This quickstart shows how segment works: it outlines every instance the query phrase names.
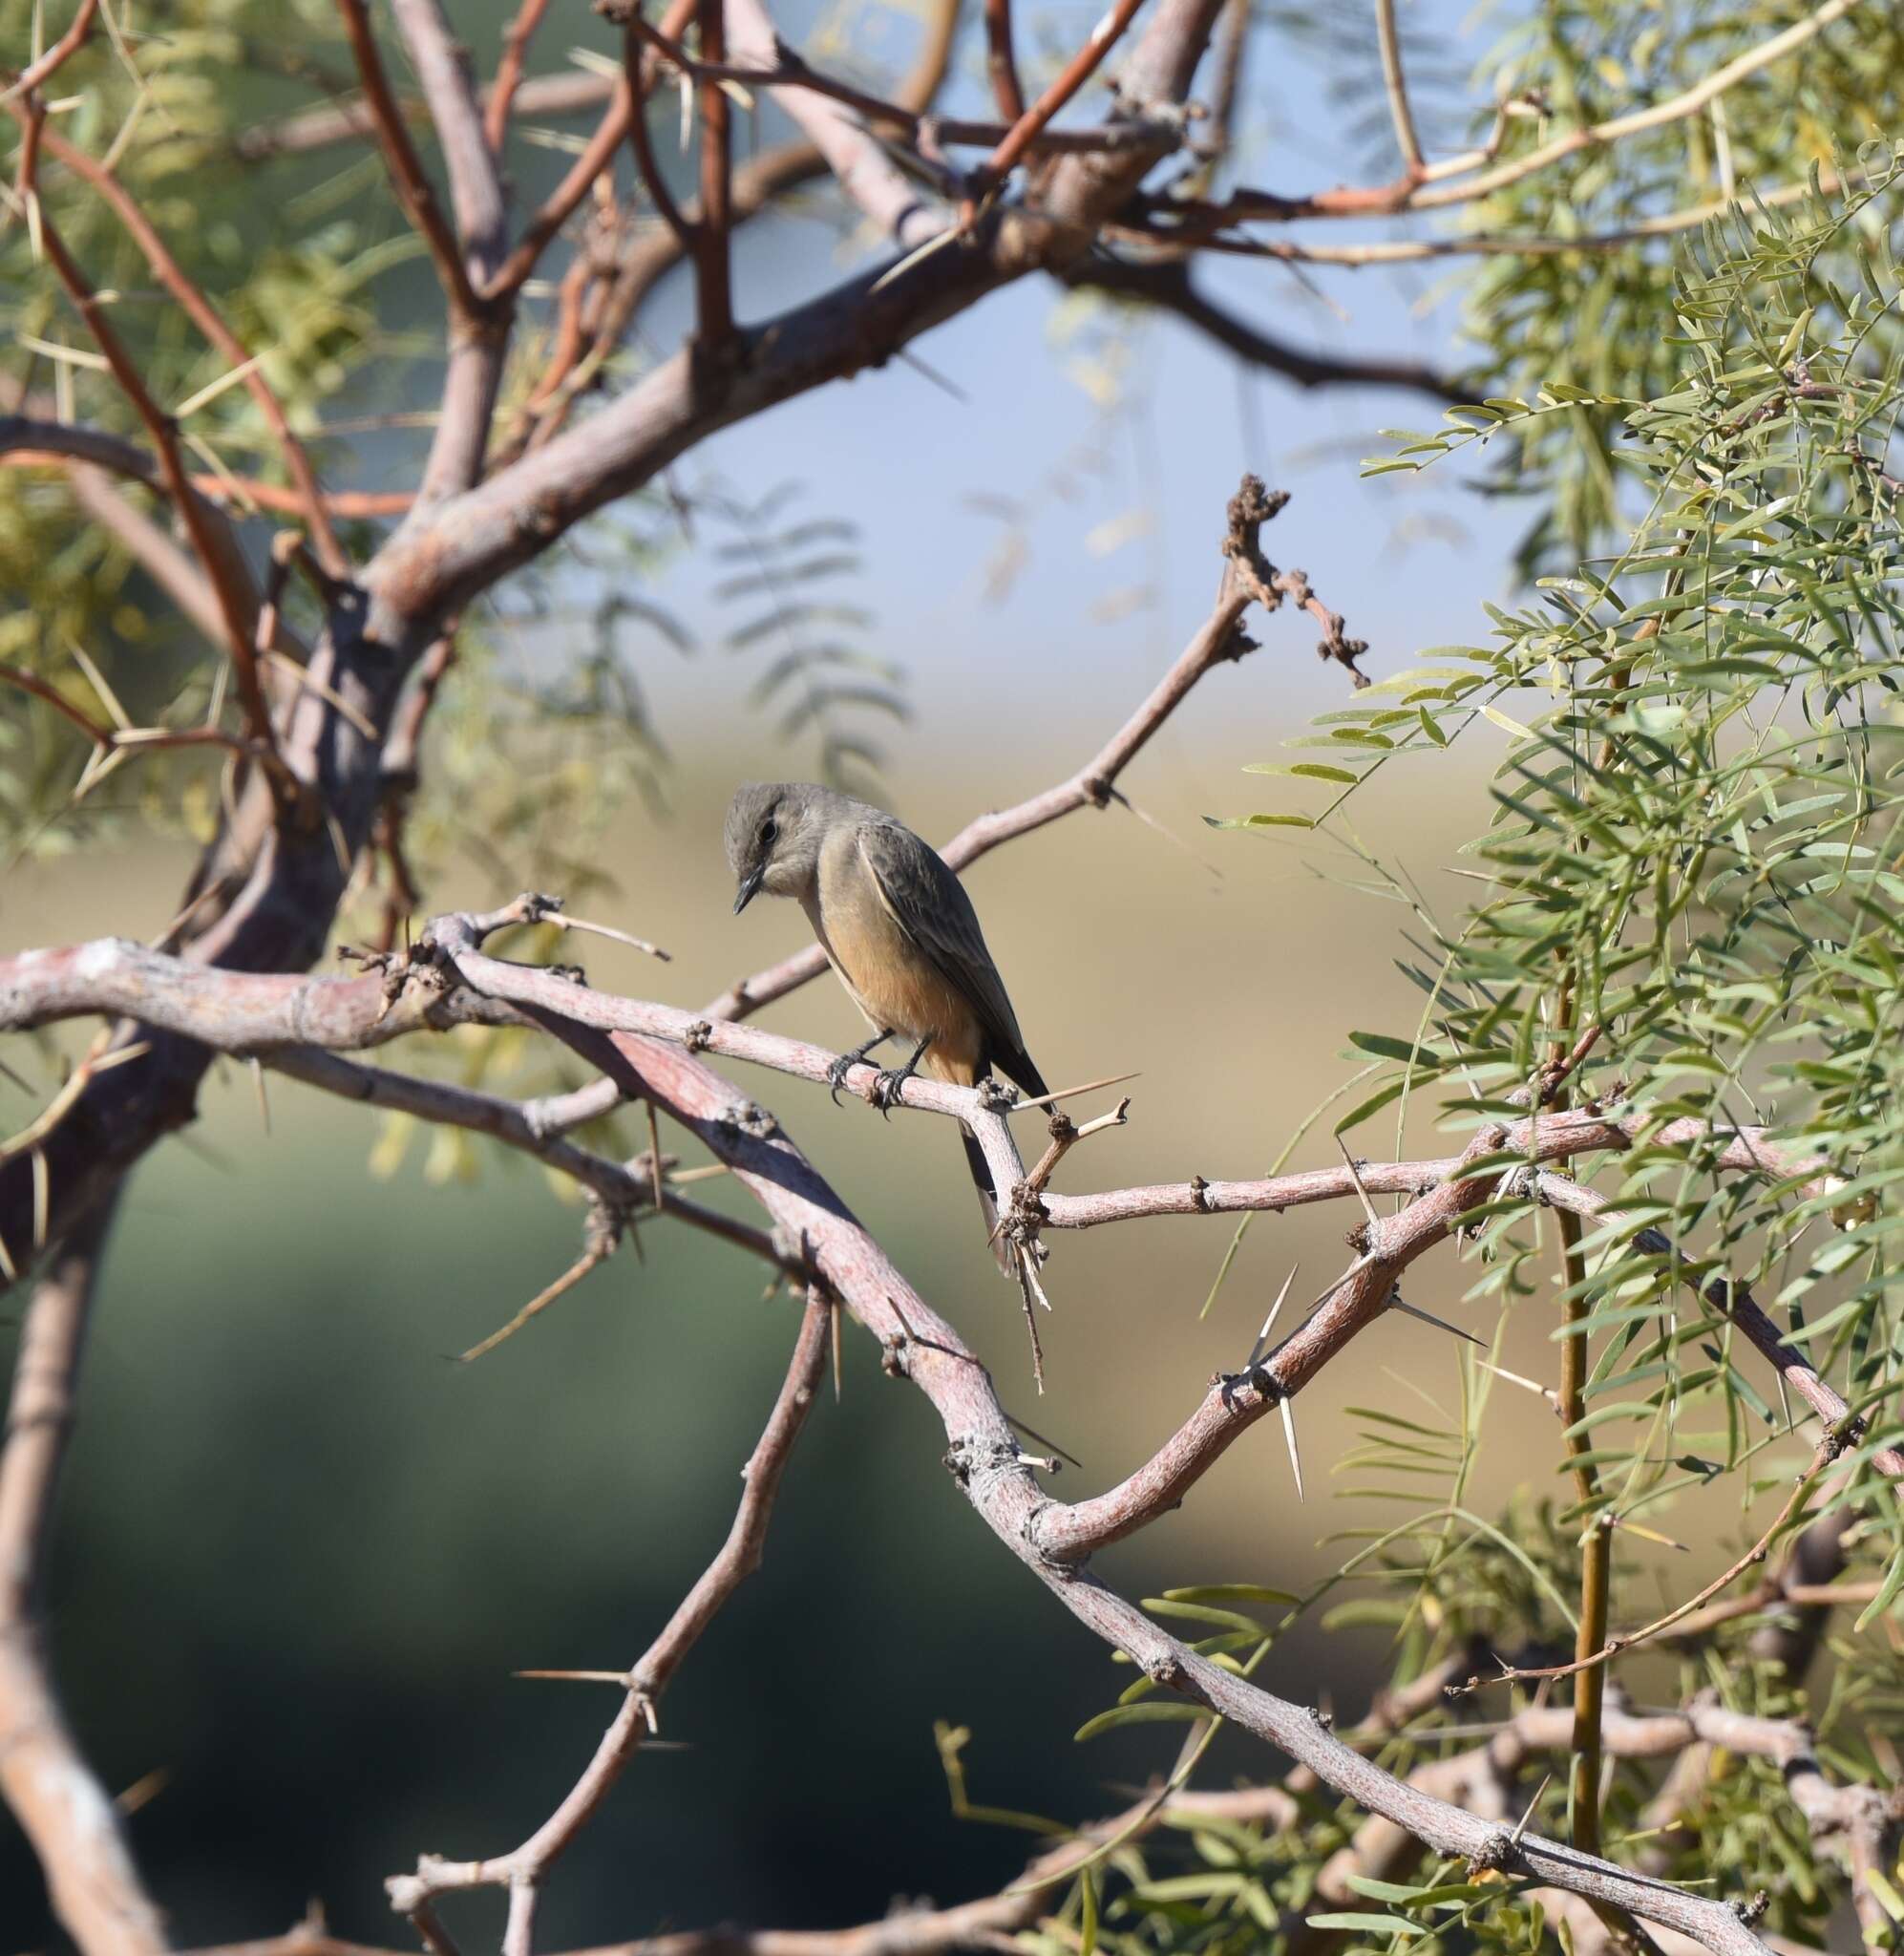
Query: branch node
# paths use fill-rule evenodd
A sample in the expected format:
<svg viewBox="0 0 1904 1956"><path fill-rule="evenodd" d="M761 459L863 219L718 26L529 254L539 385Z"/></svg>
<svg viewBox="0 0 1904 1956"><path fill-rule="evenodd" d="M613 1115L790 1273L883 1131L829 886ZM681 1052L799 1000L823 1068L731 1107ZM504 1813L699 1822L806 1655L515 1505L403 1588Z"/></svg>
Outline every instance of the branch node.
<svg viewBox="0 0 1904 1956"><path fill-rule="evenodd" d="M1198 1214L1211 1214L1207 1194L1209 1185L1206 1180L1199 1175L1192 1175L1187 1184L1193 1206Z"/></svg>
<svg viewBox="0 0 1904 1956"><path fill-rule="evenodd" d="M721 1127L746 1134L757 1139L771 1138L777 1131L777 1123L773 1116L759 1104L750 1100L742 1100L731 1104L716 1116L717 1122Z"/></svg>
<svg viewBox="0 0 1904 1956"><path fill-rule="evenodd" d="M1177 1652L1171 1650L1143 1658L1141 1668L1148 1678L1156 1685L1168 1689L1181 1689L1187 1681L1187 1673Z"/></svg>
<svg viewBox="0 0 1904 1956"><path fill-rule="evenodd" d="M1513 1837L1504 1829L1496 1828L1491 1832L1469 1859L1466 1868L1470 1877L1485 1871L1501 1871L1515 1859L1516 1849Z"/></svg>
<svg viewBox="0 0 1904 1956"><path fill-rule="evenodd" d="M711 1042L712 1028L708 1020L695 1020L686 1030L683 1036L684 1049L690 1054L697 1054L708 1050Z"/></svg>

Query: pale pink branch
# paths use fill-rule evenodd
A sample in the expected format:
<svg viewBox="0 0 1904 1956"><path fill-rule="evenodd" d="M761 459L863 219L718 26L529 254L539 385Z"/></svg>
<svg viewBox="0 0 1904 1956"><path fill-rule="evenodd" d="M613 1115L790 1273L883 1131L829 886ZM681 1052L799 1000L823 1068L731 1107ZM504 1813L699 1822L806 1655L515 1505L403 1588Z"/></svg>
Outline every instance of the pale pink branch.
<svg viewBox="0 0 1904 1956"><path fill-rule="evenodd" d="M36 1617L36 1591L61 1468L75 1416L77 1378L112 1204L108 1202L83 1220L56 1249L32 1293L22 1327L0 1464L0 1791L33 1848L48 1883L54 1913L84 1956L158 1956L168 1947L162 1922L138 1873L112 1800L85 1761L55 1696Z"/></svg>
<svg viewBox="0 0 1904 1956"><path fill-rule="evenodd" d="M1203 1704L1313 1769L1323 1783L1396 1821L1435 1851L1546 1881L1691 1935L1715 1956L1764 1956L1764 1946L1725 1903L1638 1879L1603 1861L1528 1832L1513 1839L1507 1830L1403 1784L1343 1743L1309 1709L1287 1702L1196 1655L1084 1571L1048 1559L1035 1543L1040 1515L1051 1504L1036 1482L984 1369L950 1325L934 1313L771 1119L736 1101L731 1087L681 1049L626 1035L551 1026L590 1061L622 1076L625 1090L651 1095L724 1160L785 1232L807 1244L836 1296L881 1342L888 1370L911 1378L938 1411L948 1440L947 1465L987 1525L1090 1629L1131 1656L1147 1676Z"/></svg>
<svg viewBox="0 0 1904 1956"><path fill-rule="evenodd" d="M656 1729L655 1709L679 1667L743 1581L760 1566L771 1514L789 1455L808 1416L824 1372L834 1306L822 1289L810 1289L788 1373L758 1442L742 1471L744 1491L727 1540L657 1637L626 1674L626 1695L586 1769L549 1818L513 1852L482 1860L453 1862L434 1856L420 1857L414 1874L391 1877L386 1884L393 1909L410 1917L446 1892L478 1886L507 1886L511 1894L511 1956L527 1956L533 1903L523 1904L608 1795L648 1733Z"/></svg>

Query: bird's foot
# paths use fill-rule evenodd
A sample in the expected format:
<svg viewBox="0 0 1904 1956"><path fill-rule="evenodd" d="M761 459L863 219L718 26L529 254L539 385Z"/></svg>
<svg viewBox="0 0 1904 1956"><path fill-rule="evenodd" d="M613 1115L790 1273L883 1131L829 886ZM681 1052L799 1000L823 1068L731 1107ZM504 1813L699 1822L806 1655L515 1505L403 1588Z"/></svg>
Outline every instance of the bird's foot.
<svg viewBox="0 0 1904 1956"><path fill-rule="evenodd" d="M830 1065L826 1075L830 1091L830 1098L836 1104L839 1092L845 1087L848 1074L855 1066L866 1062L869 1054L891 1034L882 1032L858 1047L837 1056Z"/></svg>
<svg viewBox="0 0 1904 1956"><path fill-rule="evenodd" d="M889 1118L891 1106L898 1101L907 1080L913 1077L933 1039L933 1034L922 1037L905 1063L898 1069L882 1069L876 1075L871 1095L872 1102Z"/></svg>
<svg viewBox="0 0 1904 1956"><path fill-rule="evenodd" d="M892 1105L899 1101L906 1081L914 1076L914 1068L909 1065L901 1068L880 1070L876 1075L870 1095L872 1102L889 1119Z"/></svg>

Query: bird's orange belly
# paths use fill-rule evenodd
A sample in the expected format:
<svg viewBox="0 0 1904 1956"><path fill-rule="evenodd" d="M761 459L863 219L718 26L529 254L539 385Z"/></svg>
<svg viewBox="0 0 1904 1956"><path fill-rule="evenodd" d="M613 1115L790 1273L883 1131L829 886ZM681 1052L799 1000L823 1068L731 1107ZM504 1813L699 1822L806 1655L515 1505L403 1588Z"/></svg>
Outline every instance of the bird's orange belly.
<svg viewBox="0 0 1904 1956"><path fill-rule="evenodd" d="M872 1026L915 1043L932 1037L920 1065L926 1075L957 1084L971 1084L976 1077L983 1040L978 1019L963 994L934 966L878 902L849 902L829 905L812 920L820 942L850 995Z"/></svg>

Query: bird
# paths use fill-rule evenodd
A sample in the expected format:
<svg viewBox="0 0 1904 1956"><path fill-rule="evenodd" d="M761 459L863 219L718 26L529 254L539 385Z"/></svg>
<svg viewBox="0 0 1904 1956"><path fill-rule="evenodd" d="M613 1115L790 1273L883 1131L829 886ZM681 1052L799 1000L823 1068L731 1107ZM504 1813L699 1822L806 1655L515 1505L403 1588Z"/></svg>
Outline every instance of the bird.
<svg viewBox="0 0 1904 1956"><path fill-rule="evenodd" d="M734 915L761 892L799 902L832 967L873 1031L873 1036L834 1061L828 1079L836 1095L850 1069L892 1037L914 1042L903 1065L878 1073L873 1098L885 1111L913 1074L969 1087L999 1072L1035 1100L1047 1095L966 891L943 858L893 815L817 783L744 783L734 794L726 818L724 845L736 884ZM984 1151L969 1128L962 1128L965 1152L1002 1269L1015 1276L1014 1246L996 1231L1000 1197Z"/></svg>

